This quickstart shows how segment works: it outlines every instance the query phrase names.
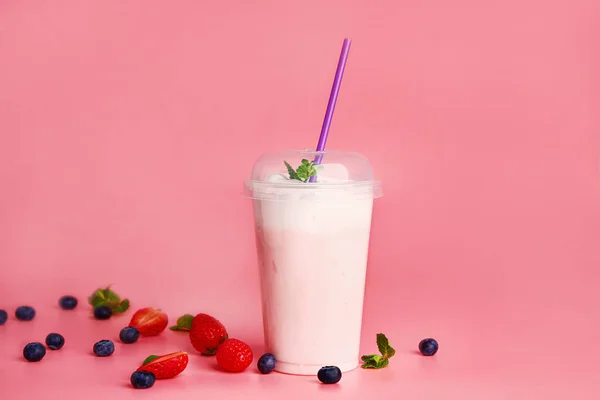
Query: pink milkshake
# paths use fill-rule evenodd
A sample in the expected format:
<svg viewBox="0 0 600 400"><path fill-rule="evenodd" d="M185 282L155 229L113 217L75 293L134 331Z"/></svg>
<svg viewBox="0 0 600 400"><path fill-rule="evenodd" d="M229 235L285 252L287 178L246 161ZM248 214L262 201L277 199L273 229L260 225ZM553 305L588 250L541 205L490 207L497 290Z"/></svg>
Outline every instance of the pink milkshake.
<svg viewBox="0 0 600 400"><path fill-rule="evenodd" d="M261 282L263 321L266 348L277 357L277 371L291 374L314 375L324 365L336 365L344 372L358 367L364 291L373 200L381 195L380 184L372 179L371 166L365 158L355 153L294 151L283 153L265 155L256 163L251 180L246 182L246 192L253 200L258 259ZM321 165L317 166L318 175L315 182L303 182L297 179L291 179L283 161L298 166L302 159L313 160L317 155L322 156Z"/></svg>

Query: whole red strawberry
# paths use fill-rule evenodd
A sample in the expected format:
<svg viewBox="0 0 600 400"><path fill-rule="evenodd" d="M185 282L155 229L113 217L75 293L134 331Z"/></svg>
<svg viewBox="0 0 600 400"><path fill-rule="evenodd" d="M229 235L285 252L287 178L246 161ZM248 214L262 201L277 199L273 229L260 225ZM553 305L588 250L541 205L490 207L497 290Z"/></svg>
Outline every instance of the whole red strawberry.
<svg viewBox="0 0 600 400"><path fill-rule="evenodd" d="M138 329L138 330L142 336L154 336L159 334L166 329L168 322L168 317L166 313L156 308L148 307L139 310L133 315L129 325Z"/></svg>
<svg viewBox="0 0 600 400"><path fill-rule="evenodd" d="M156 379L170 379L181 373L186 367L188 363L188 354L184 352L178 352L160 356L149 356L144 362L142 366L137 369L137 371L146 371L151 372L155 375Z"/></svg>
<svg viewBox="0 0 600 400"><path fill-rule="evenodd" d="M192 346L203 355L210 356L215 355L218 347L222 343L229 337L224 326L215 318L209 315L201 313L195 316L192 322L189 335Z"/></svg>
<svg viewBox="0 0 600 400"><path fill-rule="evenodd" d="M241 372L247 368L252 363L253 355L251 348L243 342L237 339L232 338L224 341L218 348L216 354L217 362L220 367L226 371L231 372Z"/></svg>

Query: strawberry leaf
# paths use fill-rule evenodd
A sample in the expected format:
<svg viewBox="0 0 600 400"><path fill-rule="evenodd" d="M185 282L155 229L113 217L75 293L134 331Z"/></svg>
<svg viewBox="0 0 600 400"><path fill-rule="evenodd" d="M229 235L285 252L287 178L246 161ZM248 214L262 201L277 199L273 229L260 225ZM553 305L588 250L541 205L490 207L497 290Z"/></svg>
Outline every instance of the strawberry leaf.
<svg viewBox="0 0 600 400"><path fill-rule="evenodd" d="M130 303L128 299L125 299L118 304L118 305L113 308L113 312L118 313L122 313L126 312L129 308L130 307Z"/></svg>
<svg viewBox="0 0 600 400"><path fill-rule="evenodd" d="M129 300L125 299L126 300L121 301L120 296L111 290L109 286L105 288L100 288L95 291L88 299L89 304L94 308L102 306L106 306L110 308L113 312L120 313L125 312L129 307Z"/></svg>
<svg viewBox="0 0 600 400"><path fill-rule="evenodd" d="M119 304L121 301L120 296L118 295L114 292L110 290L110 286L105 289L104 290L104 295L107 301L108 302L112 304Z"/></svg>
<svg viewBox="0 0 600 400"><path fill-rule="evenodd" d="M175 331L182 331L186 332L190 331L192 323L194 316L190 314L185 314L177 319L177 321L176 325L170 327L170 330Z"/></svg>
<svg viewBox="0 0 600 400"><path fill-rule="evenodd" d="M151 362L155 359L159 358L159 356L154 355L150 355L143 361L142 366L144 366Z"/></svg>
<svg viewBox="0 0 600 400"><path fill-rule="evenodd" d="M94 308L105 304L106 300L104 289L97 289L88 299L89 304Z"/></svg>

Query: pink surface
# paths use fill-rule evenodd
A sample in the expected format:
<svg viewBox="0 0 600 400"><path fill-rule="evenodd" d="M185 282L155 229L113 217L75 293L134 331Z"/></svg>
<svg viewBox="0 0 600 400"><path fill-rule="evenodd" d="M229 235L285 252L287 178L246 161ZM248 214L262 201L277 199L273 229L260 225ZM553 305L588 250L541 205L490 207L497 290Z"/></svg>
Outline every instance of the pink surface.
<svg viewBox="0 0 600 400"><path fill-rule="evenodd" d="M4 0L0 7L0 306L12 313L21 303L36 306L39 316L30 324L10 320L0 328L0 376L2 399L50 399L217 398L275 398L556 399L597 399L600 395L598 376L600 229L598 30L598 1L470 0L296 2L246 1L197 2L191 1L51 2ZM372 161L385 190L375 209L362 346L365 353L375 351L374 334L385 331L398 352L387 370L350 372L335 388L319 385L315 379L249 372L233 376L214 370L214 360L193 355L185 374L142 393L127 387L129 374L147 354L191 349L185 337L171 333L127 347L119 345L112 359L97 359L89 354L95 340L115 337L132 314L106 322L92 321L84 304L76 312L63 312L55 305L61 294L74 293L82 300L98 286L111 283L137 307L162 306L173 319L180 313L205 311L220 317L233 335L250 343L260 354L262 337L250 202L240 196L242 182L261 151L315 146L342 38L354 38L328 147L362 152ZM40 364L27 364L20 356L25 342L43 339L49 331L63 332L68 342L63 350L49 353ZM441 350L433 359L415 355L418 340L429 335L439 339Z"/></svg>

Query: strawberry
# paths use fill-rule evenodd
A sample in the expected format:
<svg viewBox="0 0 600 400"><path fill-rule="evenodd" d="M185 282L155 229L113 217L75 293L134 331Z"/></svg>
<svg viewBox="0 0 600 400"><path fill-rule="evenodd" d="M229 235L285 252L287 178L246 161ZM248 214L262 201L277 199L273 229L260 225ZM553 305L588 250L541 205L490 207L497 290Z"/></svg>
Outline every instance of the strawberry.
<svg viewBox="0 0 600 400"><path fill-rule="evenodd" d="M252 363L253 355L251 348L243 342L237 339L226 339L218 348L216 354L217 362L220 367L226 371L231 372L241 372L247 368Z"/></svg>
<svg viewBox="0 0 600 400"><path fill-rule="evenodd" d="M153 373L157 379L169 379L174 377L181 373L186 367L188 363L188 354L185 352L177 352L161 356L150 356L144 361L143 365L138 368L137 371L145 371Z"/></svg>
<svg viewBox="0 0 600 400"><path fill-rule="evenodd" d="M142 336L154 336L159 334L166 329L168 322L168 315L157 308L149 307L138 310L132 317L129 326L136 327Z"/></svg>
<svg viewBox="0 0 600 400"><path fill-rule="evenodd" d="M227 332L224 326L215 318L209 315L201 313L195 316L192 322L189 335L192 346L203 355L208 356L215 355L218 346L228 338Z"/></svg>

